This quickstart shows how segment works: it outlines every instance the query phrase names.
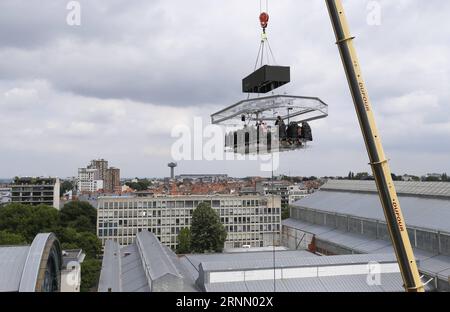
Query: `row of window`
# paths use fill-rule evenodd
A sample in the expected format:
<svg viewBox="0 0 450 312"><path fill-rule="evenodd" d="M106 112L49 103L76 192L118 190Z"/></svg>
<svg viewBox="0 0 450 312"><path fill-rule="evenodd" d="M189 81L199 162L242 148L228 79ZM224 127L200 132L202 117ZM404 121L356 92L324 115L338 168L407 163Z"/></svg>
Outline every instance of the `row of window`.
<svg viewBox="0 0 450 312"><path fill-rule="evenodd" d="M99 217L129 218L134 217L134 218L157 217L167 217L188 216L192 216L194 209L155 210L123 210L125 211L104 210L100 209L98 212ZM236 215L261 215L265 214L274 215L280 214L281 210L280 208L269 208L248 208L234 209L224 208L216 210L220 216Z"/></svg>
<svg viewBox="0 0 450 312"><path fill-rule="evenodd" d="M245 245L249 245L252 247L264 247L264 242L259 240L244 240L242 241L226 242L225 244L225 248L240 248ZM115 240L121 245L129 245L133 243L135 239L130 237L128 238L119 238ZM174 250L177 248L177 243L167 242L163 243L163 244L170 248ZM161 241L160 237L157 238Z"/></svg>
<svg viewBox="0 0 450 312"><path fill-rule="evenodd" d="M265 202L258 200L226 200L194 201L190 200L182 201L183 200L175 201L169 201L163 200L161 201L119 201L109 202L107 201L99 203L100 209L113 209L136 208L196 208L199 204L203 202L211 204L211 207L215 208L226 207L257 207L261 204L266 204Z"/></svg>
<svg viewBox="0 0 450 312"><path fill-rule="evenodd" d="M251 241L256 242L263 241L263 236L259 233L228 233L227 238L227 243L232 242L240 242L245 241L249 242ZM164 244L178 244L178 240L177 236L173 235L169 235L159 232L154 229L148 229L149 231L154 233L160 241ZM133 241L137 233L143 229L139 229L133 236L128 236L124 235L120 236L108 235L101 237L102 241L104 242L109 239L111 239L119 242L119 244L122 244L121 241ZM279 234L279 232L276 233Z"/></svg>
<svg viewBox="0 0 450 312"><path fill-rule="evenodd" d="M240 248L245 245L249 245L253 247L265 247L264 243L265 239L260 235L248 234L232 234L230 233L227 238L227 240L225 243L225 248ZM175 249L178 244L176 236L165 236L154 232L160 242L170 248ZM103 245L107 239L112 239L116 241L121 245L128 245L134 243L135 239L135 236L131 237L103 237L102 240ZM270 242L269 245L272 244L272 239L269 239Z"/></svg>
<svg viewBox="0 0 450 312"><path fill-rule="evenodd" d="M247 234L252 234L259 235L256 233L263 232L280 231L280 224L261 224L259 225L243 225L225 226L228 233L235 233L244 235ZM97 232L99 237L114 236L112 237L123 236L134 236L143 229L141 228L99 228ZM180 231L183 227L153 227L147 229L157 235L178 235Z"/></svg>
<svg viewBox="0 0 450 312"><path fill-rule="evenodd" d="M260 224L259 226L257 225L250 225L226 226L227 232L233 233L232 232L238 233L245 232L265 232L276 231L280 231L280 224Z"/></svg>
<svg viewBox="0 0 450 312"><path fill-rule="evenodd" d="M150 225L154 226L185 225L189 225L192 219L188 218L177 218L169 219L165 218L161 219L120 219L108 220L103 218L99 218L98 227L101 228L106 227L129 226L137 226ZM250 217L221 217L220 220L223 225L243 224L276 223L280 222L280 216L252 216Z"/></svg>
<svg viewBox="0 0 450 312"><path fill-rule="evenodd" d="M152 226L156 231L169 234L178 234L180 229L191 226L189 224L185 225L171 226L156 226L152 224L141 224L133 227L127 226L129 227L99 227L98 230L99 236L120 235L133 235L137 229L148 226ZM264 224L250 225L246 224L240 225L224 225L228 232L252 232L265 231L280 230L280 223L266 223ZM114 234L107 234L109 233L116 233Z"/></svg>

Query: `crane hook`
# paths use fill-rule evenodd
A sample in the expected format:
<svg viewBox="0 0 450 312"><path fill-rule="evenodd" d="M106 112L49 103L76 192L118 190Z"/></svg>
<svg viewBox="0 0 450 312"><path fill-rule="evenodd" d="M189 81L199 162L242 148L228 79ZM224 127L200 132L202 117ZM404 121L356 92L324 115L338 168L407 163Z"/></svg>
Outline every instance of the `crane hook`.
<svg viewBox="0 0 450 312"><path fill-rule="evenodd" d="M265 32L266 27L267 28L269 20L269 16L268 13L264 12L262 12L259 17L260 22L261 26Z"/></svg>

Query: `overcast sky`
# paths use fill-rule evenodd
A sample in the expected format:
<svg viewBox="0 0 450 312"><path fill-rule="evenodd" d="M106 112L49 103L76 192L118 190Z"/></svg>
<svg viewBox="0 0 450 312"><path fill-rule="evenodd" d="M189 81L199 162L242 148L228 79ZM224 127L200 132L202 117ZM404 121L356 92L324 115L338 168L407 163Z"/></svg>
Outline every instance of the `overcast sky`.
<svg viewBox="0 0 450 312"><path fill-rule="evenodd" d="M207 126L210 114L246 97L241 92L241 79L252 71L259 45L260 31L258 23L259 0L159 0L81 0L81 26L69 26L66 21L68 0L1 0L0 5L0 177L8 178L17 175L75 176L78 168L86 165L90 159L105 158L122 170L122 177L166 176L170 172L166 164L171 161L172 127L182 124L191 125L195 116L201 116ZM378 0L381 7L381 26L367 24L369 0L344 1L355 42L386 150L394 173L450 172L450 61L450 1L434 0ZM345 175L350 171L369 171L368 160L324 1L294 0L270 0L269 41L279 64L292 66L292 82L279 91L297 95L318 96L329 105L329 118L311 124L315 140L310 149L282 154L279 173L295 175ZM226 173L232 176L263 175L257 161L180 161L176 173Z"/></svg>

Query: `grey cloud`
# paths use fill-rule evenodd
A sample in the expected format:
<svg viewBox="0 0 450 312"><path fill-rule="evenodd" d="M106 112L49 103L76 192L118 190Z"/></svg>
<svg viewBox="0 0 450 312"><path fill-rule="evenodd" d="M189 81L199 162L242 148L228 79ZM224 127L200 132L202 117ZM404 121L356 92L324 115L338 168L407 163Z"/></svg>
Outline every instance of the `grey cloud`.
<svg viewBox="0 0 450 312"><path fill-rule="evenodd" d="M5 0L0 3L0 136L2 144L0 175L13 176L18 166L26 174L38 174L20 155L32 154L43 173L74 175L72 168L82 165L90 158L103 156L124 169L124 176L166 175L167 150L173 141L169 136L171 124L189 123L194 115L201 115L207 123L209 114L244 97L240 92L240 80L253 69L260 36L257 19L259 7L257 1L226 1L212 0L182 1L114 0L82 1L82 27L66 26L66 1L56 0L39 1ZM419 173L438 167L449 171L448 130L450 111L449 101L450 47L446 38L450 38L450 3L439 0L382 1L382 25L375 27L366 24L366 1L344 1L357 48L384 142L395 172L401 171ZM281 90L294 94L319 96L331 106L328 120L312 125L316 140L309 150L283 155L280 173L316 175L344 174L349 170L368 170L366 153L324 2L312 1L285 0L271 2L269 36L277 61L281 64L292 65L292 83ZM179 169L185 171L228 171L233 175L259 174L258 163L184 162ZM4 93L21 91L25 93L7 99Z"/></svg>

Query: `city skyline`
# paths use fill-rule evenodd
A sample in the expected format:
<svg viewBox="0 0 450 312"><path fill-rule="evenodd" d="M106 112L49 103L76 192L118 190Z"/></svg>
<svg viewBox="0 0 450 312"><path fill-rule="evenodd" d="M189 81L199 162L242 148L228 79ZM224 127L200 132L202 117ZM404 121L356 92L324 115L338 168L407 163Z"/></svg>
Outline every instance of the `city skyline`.
<svg viewBox="0 0 450 312"><path fill-rule="evenodd" d="M253 68L260 34L257 3L229 1L220 5L201 0L202 11L189 4L164 1L104 2L80 1L82 10L81 26L66 25L66 2L48 1L44 3L7 2L0 3L0 18L8 27L0 28L0 110L0 129L2 144L0 176L6 178L21 175L71 177L87 160L101 157L108 159L124 172L123 177L168 177L167 163L171 161L170 149L175 139L170 136L173 126L181 124L191 126L195 117L202 117L204 125L209 125L209 114L245 98L240 92L241 79ZM450 23L444 15L450 8L449 2L437 6L432 2L414 1L395 3L381 0L381 25L374 26L367 24L367 1L346 3L359 54L385 147L394 173L423 174L437 172L450 172L450 145L444 144L450 133L449 94L448 89L450 68L446 55L450 54L450 46L433 38L449 36ZM280 65L292 65L292 82L281 90L294 94L318 96L329 104L329 118L315 123L313 129L315 140L310 149L281 155L278 174L305 176L343 176L349 171L370 172L366 152L325 8L323 2L303 3L303 13L292 9L296 1L271 2L271 20L268 32L274 52ZM271 173L260 172L258 161L177 161L179 173L226 173L232 176L267 176Z"/></svg>
<svg viewBox="0 0 450 312"><path fill-rule="evenodd" d="M183 171L183 168L176 168L175 170L175 177L187 175L219 175L223 174L228 176L230 178L244 178L255 177L270 178L270 173L262 173L254 175L229 175L226 170L210 172L202 171L195 172L187 171ZM351 171L353 174L362 173L368 173L371 177L372 175L370 168L368 170L356 171L350 168L346 171L334 175L328 174L320 175L316 174L304 175L301 174L297 175L289 174L289 172L284 172L277 175L277 176L298 177L304 177L306 178L314 176L319 178L324 177L341 177L346 178ZM75 168L73 175L59 175L39 174L35 175L27 174L18 174L8 177L0 176L0 182L5 181L11 181L16 177L57 177L63 179L77 178L77 170L81 168ZM141 174L135 175L123 174L120 180L145 179L161 179L170 178L170 168L166 168L166 172L161 175L150 175L146 176ZM401 176L406 175L420 177L426 177L429 175L437 175L448 174L448 172L440 170L434 172L393 172L394 175ZM115 163L113 160L111 163Z"/></svg>

